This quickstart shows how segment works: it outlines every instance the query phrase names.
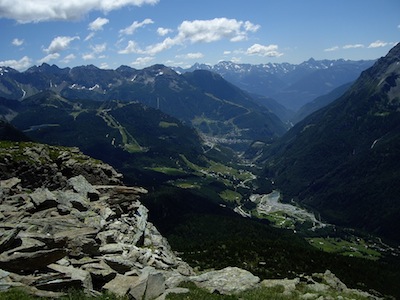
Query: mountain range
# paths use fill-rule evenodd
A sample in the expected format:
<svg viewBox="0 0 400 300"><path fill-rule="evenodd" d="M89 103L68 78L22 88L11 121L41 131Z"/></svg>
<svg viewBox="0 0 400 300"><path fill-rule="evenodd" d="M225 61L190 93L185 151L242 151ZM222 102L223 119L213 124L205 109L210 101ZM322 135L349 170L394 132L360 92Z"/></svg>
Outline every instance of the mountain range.
<svg viewBox="0 0 400 300"><path fill-rule="evenodd" d="M354 61L340 59L338 60L317 60L310 58L309 60L299 64L281 63L271 63L254 65L250 64L243 64L226 61L222 61L215 65L200 64L196 64L189 68L173 68L181 73L188 72L192 72L199 69L212 71L219 74L225 79L242 89L250 93L259 95L273 99L287 109L293 111L297 111L302 106L318 97L328 93L334 89L342 85L355 80L360 74L364 70L371 66L375 62L371 60ZM264 103L268 107L269 101Z"/></svg>
<svg viewBox="0 0 400 300"><path fill-rule="evenodd" d="M384 57L380 59L370 68L363 72L357 80L341 97L305 118L291 129L273 145L267 146L261 160L266 163L265 174L274 178L276 185L283 190L287 200L293 199L298 202L317 211L323 218L333 223L357 228L378 234L392 240L399 242L400 218L400 186L397 182L400 174L400 43Z"/></svg>
<svg viewBox="0 0 400 300"><path fill-rule="evenodd" d="M199 70L181 75L169 68L162 65L155 65L139 71L126 66L122 66L115 70L105 70L92 66L85 66L61 69L54 65L43 64L39 66L34 66L24 72L20 72L4 67L0 69L0 96L11 99L23 100L42 91L50 90L68 99L90 99L100 101L104 101L117 99L123 101L136 101L150 107L156 108L196 128L205 135L224 143L237 145L241 144L246 145L254 139L269 140L281 135L286 131L286 127L280 119L267 108L257 103L251 96L225 80L219 75L206 71Z"/></svg>

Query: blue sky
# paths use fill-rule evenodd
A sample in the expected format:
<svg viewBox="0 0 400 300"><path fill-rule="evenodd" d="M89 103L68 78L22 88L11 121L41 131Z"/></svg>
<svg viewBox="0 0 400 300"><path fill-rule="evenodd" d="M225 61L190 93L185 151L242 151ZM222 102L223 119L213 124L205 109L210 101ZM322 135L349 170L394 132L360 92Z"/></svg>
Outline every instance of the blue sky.
<svg viewBox="0 0 400 300"><path fill-rule="evenodd" d="M196 62L214 64L222 60L256 64L272 62L300 63L312 57L316 59L375 59L385 55L400 39L400 0L394 0L230 0L43 0L0 0L0 36L2 43L0 54L0 66L9 66L21 71L44 62L64 67L93 64L101 68L115 69L121 65L127 65L139 69L157 63L173 66L188 67Z"/></svg>

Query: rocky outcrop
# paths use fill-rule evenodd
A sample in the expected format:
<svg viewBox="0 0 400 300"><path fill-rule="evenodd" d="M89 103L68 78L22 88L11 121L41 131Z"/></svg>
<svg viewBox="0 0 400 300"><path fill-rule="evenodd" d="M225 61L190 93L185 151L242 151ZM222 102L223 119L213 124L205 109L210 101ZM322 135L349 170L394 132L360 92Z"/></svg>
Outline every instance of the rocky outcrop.
<svg viewBox="0 0 400 300"><path fill-rule="evenodd" d="M66 186L68 178L79 175L84 176L91 184L101 184L105 185L110 184L121 184L122 175L117 172L109 165L82 154L78 148L70 148L40 144L28 142L21 142L17 143L2 141L0 143L0 180L4 180L16 177L20 179L24 187L32 189L40 187L46 187L52 189L63 188Z"/></svg>
<svg viewBox="0 0 400 300"><path fill-rule="evenodd" d="M85 156L76 149L62 148L29 143L15 143L10 146L8 151L0 151L0 168L2 169L0 185L0 278L2 289L14 286L20 286L37 295L42 295L51 290L50 296L72 287L81 288L95 293L107 290L120 295L130 294L134 299L154 299L169 290L165 283L170 276L184 276L193 275L192 269L174 254L166 240L148 220L148 211L139 201L140 196L148 191L142 188L124 186L121 182L121 176L112 167Z"/></svg>

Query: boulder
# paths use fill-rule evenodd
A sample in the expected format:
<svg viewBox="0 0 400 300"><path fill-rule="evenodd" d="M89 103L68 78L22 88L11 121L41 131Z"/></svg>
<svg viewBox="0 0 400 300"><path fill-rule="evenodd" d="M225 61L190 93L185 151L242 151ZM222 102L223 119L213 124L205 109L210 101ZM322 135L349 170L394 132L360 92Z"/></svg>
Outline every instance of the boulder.
<svg viewBox="0 0 400 300"><path fill-rule="evenodd" d="M212 293L217 292L221 294L225 294L229 295L236 294L255 287L260 281L260 278L245 270L235 267L228 267L221 270L208 272L197 276L192 276L188 278L192 281L197 285L202 288L206 289Z"/></svg>
<svg viewBox="0 0 400 300"><path fill-rule="evenodd" d="M117 274L116 277L104 285L103 288L105 290L113 293L117 295L118 296L123 297L128 295L128 291L130 294L130 290L134 289L137 295L136 296L141 298L133 298L136 299L141 300L144 294L145 288L145 283L141 282L141 279L137 276L128 276ZM141 293L142 288L143 289L143 293Z"/></svg>
<svg viewBox="0 0 400 300"><path fill-rule="evenodd" d="M144 299L147 300L154 299L156 298L165 292L165 279L163 275L159 272L152 272L148 274L147 278L147 282L145 295Z"/></svg>

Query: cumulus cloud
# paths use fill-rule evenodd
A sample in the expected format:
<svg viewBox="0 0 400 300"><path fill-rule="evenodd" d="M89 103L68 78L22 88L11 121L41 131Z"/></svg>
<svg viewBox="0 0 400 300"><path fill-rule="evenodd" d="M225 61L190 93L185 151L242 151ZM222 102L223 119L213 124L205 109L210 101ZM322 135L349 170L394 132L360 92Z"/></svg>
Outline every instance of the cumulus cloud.
<svg viewBox="0 0 400 300"><path fill-rule="evenodd" d="M177 38L179 41L188 40L193 43L200 42L205 42L207 43L217 41L225 38L231 41L238 41L247 38L247 33L257 31L260 26L255 25L248 21L245 22L234 19L220 18L216 18L211 20L205 20L183 21L178 29L179 32Z"/></svg>
<svg viewBox="0 0 400 300"><path fill-rule="evenodd" d="M368 48L375 48L384 47L388 45L388 43L387 42L383 42L383 41L378 40L374 42L369 45Z"/></svg>
<svg viewBox="0 0 400 300"><path fill-rule="evenodd" d="M173 31L171 29L159 27L157 30L158 35L163 36L167 35L169 33Z"/></svg>
<svg viewBox="0 0 400 300"><path fill-rule="evenodd" d="M153 20L147 18L147 19L143 20L145 21L139 22L135 21L129 26L119 31L121 35L131 35L139 28L149 24L153 24L154 23Z"/></svg>
<svg viewBox="0 0 400 300"><path fill-rule="evenodd" d="M234 19L220 18L216 18L211 20L205 20L183 21L178 28L178 34L174 37L166 37L162 42L148 46L143 49L139 48L137 44L130 40L127 47L119 52L120 54L135 53L149 55L151 56L169 49L174 46L178 45L182 45L186 43L209 43L218 41L223 39L227 39L233 42L241 41L247 38L248 33L258 30L259 26L255 25L248 21L245 22Z"/></svg>
<svg viewBox="0 0 400 300"><path fill-rule="evenodd" d="M283 53L278 52L278 46L276 45L265 45L255 44L253 45L247 49L246 54L249 55L255 55L273 57L278 57L283 55Z"/></svg>
<svg viewBox="0 0 400 300"><path fill-rule="evenodd" d="M109 23L109 20L105 18L98 17L98 18L89 24L88 29L92 31L98 31L103 29L103 25L104 26Z"/></svg>
<svg viewBox="0 0 400 300"><path fill-rule="evenodd" d="M62 0L44 0L36 1L14 0L12 1L0 1L0 17L14 19L21 23L40 22L54 20L75 20L80 18L91 11L97 10L98 11L108 12L130 6L140 6L148 4L153 5L157 4L159 0L87 0L72 0L68 1Z"/></svg>
<svg viewBox="0 0 400 300"><path fill-rule="evenodd" d="M12 45L16 46L20 46L23 45L24 42L25 41L17 38L14 38L12 42Z"/></svg>
<svg viewBox="0 0 400 300"><path fill-rule="evenodd" d="M366 47L362 44L351 44L343 46L343 49L350 49L358 48L362 48Z"/></svg>
<svg viewBox="0 0 400 300"><path fill-rule="evenodd" d="M333 47L325 49L324 50L325 52L329 52L336 51L340 49L339 46L333 46Z"/></svg>
<svg viewBox="0 0 400 300"><path fill-rule="evenodd" d="M140 50L137 45L135 41L130 40L129 42L128 40L128 44L126 48L122 50L118 51L118 53L122 54L139 53L140 51Z"/></svg>
<svg viewBox="0 0 400 300"><path fill-rule="evenodd" d="M22 71L26 69L30 66L31 66L32 62L30 58L26 56L25 56L19 60L12 60L0 61L0 66L8 67L12 68L16 70Z"/></svg>
<svg viewBox="0 0 400 300"><path fill-rule="evenodd" d="M47 63L52 60L58 59L60 56L60 54L58 53L51 53L49 54L36 62L40 63L38 64Z"/></svg>
<svg viewBox="0 0 400 300"><path fill-rule="evenodd" d="M50 53L50 54L59 52L64 50L68 48L71 42L75 40L79 40L79 37L77 36L72 37L66 36L59 36L55 38L54 38L50 44L48 48L44 49L45 52Z"/></svg>

